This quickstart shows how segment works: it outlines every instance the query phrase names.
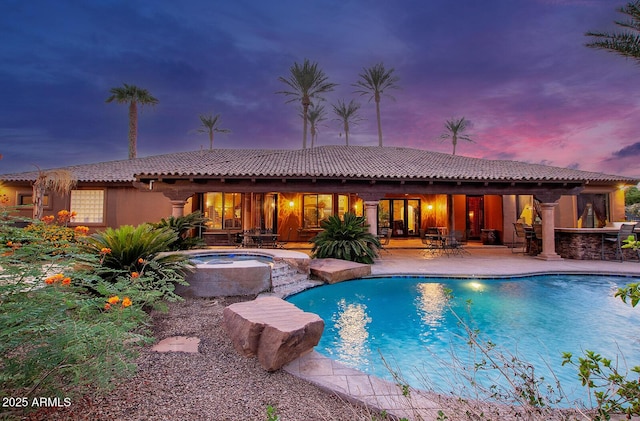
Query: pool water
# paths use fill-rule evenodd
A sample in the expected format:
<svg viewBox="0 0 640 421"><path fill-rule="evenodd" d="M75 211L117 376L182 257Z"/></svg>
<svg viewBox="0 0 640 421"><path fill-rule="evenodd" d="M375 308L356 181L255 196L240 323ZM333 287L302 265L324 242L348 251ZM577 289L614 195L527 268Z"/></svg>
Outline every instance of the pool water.
<svg viewBox="0 0 640 421"><path fill-rule="evenodd" d="M273 258L269 256L265 255L249 253L226 253L217 252L213 253L209 253L192 256L190 259L194 264L208 264L212 265L217 264L231 264L238 261L255 260L268 264L273 262Z"/></svg>
<svg viewBox="0 0 640 421"><path fill-rule="evenodd" d="M449 367L455 362L473 372L473 365L482 361L482 357L474 353L467 343L468 338L455 315L460 316L471 329L478 329L481 340L490 341L507 353L534 365L536 377L543 376L548 383L555 386L554 375L558 379L570 401L579 400L589 406L587 390L579 384L576 367L561 366L563 352L571 352L577 360L588 349L613 359L618 355L625 356L626 364L621 361L620 368L640 365L640 308L635 309L613 296L619 287L640 280L627 277L547 275L530 277L499 279L464 279L413 277L397 277L362 279L311 289L287 299L301 309L320 315L325 322L325 330L316 350L322 354L365 372L394 381L391 370L385 366L383 359L413 387L445 393L466 394L459 376L460 370ZM487 384L499 383L492 371L485 380L476 379Z"/></svg>

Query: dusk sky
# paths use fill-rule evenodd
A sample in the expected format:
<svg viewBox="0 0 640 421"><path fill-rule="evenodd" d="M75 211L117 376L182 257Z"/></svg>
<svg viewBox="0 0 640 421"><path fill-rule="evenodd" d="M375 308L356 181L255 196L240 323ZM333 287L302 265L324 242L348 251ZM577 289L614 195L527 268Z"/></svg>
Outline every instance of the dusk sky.
<svg viewBox="0 0 640 421"><path fill-rule="evenodd" d="M214 148L302 148L302 125L298 105L286 104L287 97L274 93L286 87L277 78L288 75L290 66L307 58L317 63L338 87L326 96L327 119L320 128L317 145L344 144L341 127L330 110L337 99L357 99L362 105L359 115L366 120L351 129L350 144L378 146L374 103L353 93L361 69L382 62L398 76L400 88L381 100L384 145L408 147L451 153L452 143L440 140L446 119L463 116L473 123L467 134L476 142L458 142L457 154L471 157L513 160L640 177L640 68L635 62L612 53L586 48L588 30L618 31L613 21L624 17L616 11L627 2L623 0L427 0L231 1L135 1L3 0L0 13L0 173L26 171L113 160L127 159L128 106L105 102L111 88L131 84L146 89L160 101L154 108L143 108L139 115L138 157L210 147L207 135L197 133L200 114L221 114L221 127L231 129L231 134L216 134Z"/></svg>

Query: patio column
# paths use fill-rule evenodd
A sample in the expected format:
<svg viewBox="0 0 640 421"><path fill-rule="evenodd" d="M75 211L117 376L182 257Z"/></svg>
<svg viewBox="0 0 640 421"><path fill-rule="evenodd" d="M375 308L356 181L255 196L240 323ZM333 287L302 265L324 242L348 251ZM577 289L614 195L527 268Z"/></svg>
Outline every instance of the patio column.
<svg viewBox="0 0 640 421"><path fill-rule="evenodd" d="M178 218L184 216L184 207L187 203L186 200L170 200L170 201L172 205L172 216L176 218Z"/></svg>
<svg viewBox="0 0 640 421"><path fill-rule="evenodd" d="M253 193L244 193L242 196L243 212L242 225L243 223L242 230L244 231L249 230L253 228L252 223L253 219L252 218L253 214L252 213Z"/></svg>
<svg viewBox="0 0 640 421"><path fill-rule="evenodd" d="M555 208L559 203L541 203L542 233L543 238L542 241L542 251L536 258L544 260L563 260L555 251L555 239L554 222Z"/></svg>
<svg viewBox="0 0 640 421"><path fill-rule="evenodd" d="M377 236L377 216L378 200L374 201L364 201L364 208L366 221L369 226L369 232L375 236Z"/></svg>

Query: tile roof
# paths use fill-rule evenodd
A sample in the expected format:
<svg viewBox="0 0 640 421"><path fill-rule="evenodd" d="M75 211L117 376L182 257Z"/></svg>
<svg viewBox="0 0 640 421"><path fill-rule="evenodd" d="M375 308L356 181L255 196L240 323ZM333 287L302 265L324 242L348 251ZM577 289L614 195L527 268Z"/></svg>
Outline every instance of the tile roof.
<svg viewBox="0 0 640 421"><path fill-rule="evenodd" d="M122 160L64 167L72 172L79 182L126 182L135 180L137 175L144 178L161 177L285 177L289 178L302 177L335 178L453 180L504 181L550 181L619 182L638 183L638 180L627 177L512 161L481 159L400 147L339 146L334 145L298 150L248 149L222 149L191 151L137 158L132 160ZM0 175L0 180L11 181L28 181L36 179L37 171Z"/></svg>

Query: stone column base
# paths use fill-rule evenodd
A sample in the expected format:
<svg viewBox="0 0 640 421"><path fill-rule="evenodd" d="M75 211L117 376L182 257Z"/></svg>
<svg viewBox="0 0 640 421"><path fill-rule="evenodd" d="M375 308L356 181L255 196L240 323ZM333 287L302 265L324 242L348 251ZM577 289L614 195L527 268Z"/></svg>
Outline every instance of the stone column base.
<svg viewBox="0 0 640 421"><path fill-rule="evenodd" d="M561 256L555 253L549 253L545 254L544 252L534 257L536 258L536 259L548 261L559 261L564 260Z"/></svg>

